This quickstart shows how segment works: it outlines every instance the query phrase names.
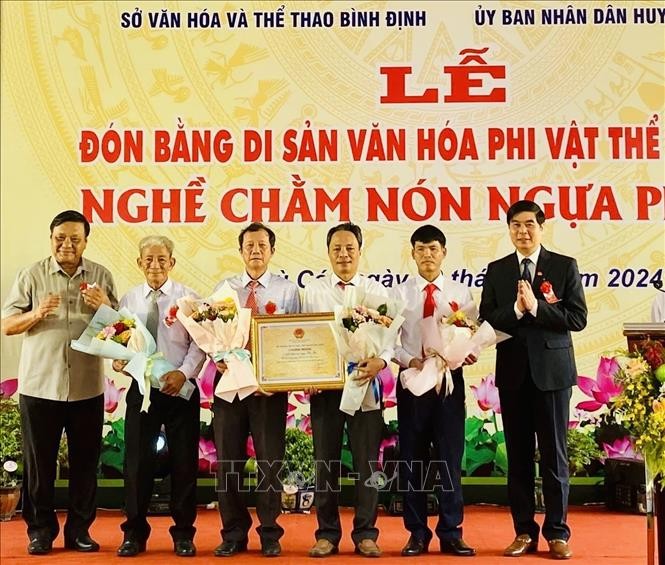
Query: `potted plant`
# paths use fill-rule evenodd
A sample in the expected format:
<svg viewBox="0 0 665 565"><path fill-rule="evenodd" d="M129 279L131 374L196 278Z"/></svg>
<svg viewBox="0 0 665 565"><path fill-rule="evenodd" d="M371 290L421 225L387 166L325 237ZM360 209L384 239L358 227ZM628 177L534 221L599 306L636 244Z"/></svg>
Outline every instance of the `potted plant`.
<svg viewBox="0 0 665 565"><path fill-rule="evenodd" d="M5 521L11 519L15 512L19 502L21 486L20 478L22 469L20 416L18 404L9 397L16 391L15 379L3 381L0 393L0 515L0 520Z"/></svg>
<svg viewBox="0 0 665 565"><path fill-rule="evenodd" d="M286 428L286 447L283 474L282 509L287 512L305 512L312 506L314 495L313 489L315 473L312 436L297 428Z"/></svg>
<svg viewBox="0 0 665 565"><path fill-rule="evenodd" d="M567 430L567 448L570 476L590 476L594 474L599 470L604 454L600 449L593 434L586 430L575 428L571 428Z"/></svg>

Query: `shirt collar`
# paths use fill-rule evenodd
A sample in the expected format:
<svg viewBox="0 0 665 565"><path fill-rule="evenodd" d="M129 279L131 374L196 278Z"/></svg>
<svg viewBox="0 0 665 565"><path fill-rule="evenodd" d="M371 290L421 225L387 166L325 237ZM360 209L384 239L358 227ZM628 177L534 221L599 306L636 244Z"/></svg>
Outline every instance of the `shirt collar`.
<svg viewBox="0 0 665 565"><path fill-rule="evenodd" d="M252 280L256 280L263 288L267 287L272 275L267 269L258 279L252 279L245 270L242 275L241 281L243 288L248 286L248 285Z"/></svg>
<svg viewBox="0 0 665 565"><path fill-rule="evenodd" d="M343 283L347 285L359 286L361 281L361 274L357 273L348 281L344 281L340 278L333 272L331 275L331 282L333 287L337 286L338 283Z"/></svg>
<svg viewBox="0 0 665 565"><path fill-rule="evenodd" d="M541 251L541 246L539 245L537 249L530 255L526 256L517 251L516 252L518 263L521 264L523 259L527 258L532 262L534 266L537 265L539 256Z"/></svg>
<svg viewBox="0 0 665 565"><path fill-rule="evenodd" d="M172 293L173 286L173 282L168 278L158 290L163 294L167 296ZM143 282L143 297L148 298L154 289L147 284L147 282Z"/></svg>
<svg viewBox="0 0 665 565"><path fill-rule="evenodd" d="M418 290L424 291L426 287L431 282L428 281L419 274L417 274L415 278L416 280ZM436 286L438 290L442 290L443 285L444 281L444 275L440 272L439 274L431 283Z"/></svg>
<svg viewBox="0 0 665 565"><path fill-rule="evenodd" d="M90 270L86 259L83 256L79 265L74 273L71 278L73 278L84 272L88 272ZM66 274L65 272L53 256L50 256L50 260L49 265L50 274L54 274L58 272L62 272Z"/></svg>

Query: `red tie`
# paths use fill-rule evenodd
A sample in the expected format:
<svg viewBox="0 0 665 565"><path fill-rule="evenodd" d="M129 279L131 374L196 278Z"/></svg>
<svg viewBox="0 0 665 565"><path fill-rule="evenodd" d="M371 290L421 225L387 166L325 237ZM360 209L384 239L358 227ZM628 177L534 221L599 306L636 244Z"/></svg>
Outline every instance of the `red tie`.
<svg viewBox="0 0 665 565"><path fill-rule="evenodd" d="M339 281L336 286L342 290L343 292L347 286L353 285L353 283L348 283L341 281Z"/></svg>
<svg viewBox="0 0 665 565"><path fill-rule="evenodd" d="M250 308L253 316L258 314L258 306L256 294L256 288L259 284L258 281L253 280L248 283L249 291L245 305L246 308Z"/></svg>
<svg viewBox="0 0 665 565"><path fill-rule="evenodd" d="M437 287L432 283L428 283L425 288L426 294L424 302L423 311L423 319L434 315L434 312L436 308L436 303L434 299L434 293Z"/></svg>

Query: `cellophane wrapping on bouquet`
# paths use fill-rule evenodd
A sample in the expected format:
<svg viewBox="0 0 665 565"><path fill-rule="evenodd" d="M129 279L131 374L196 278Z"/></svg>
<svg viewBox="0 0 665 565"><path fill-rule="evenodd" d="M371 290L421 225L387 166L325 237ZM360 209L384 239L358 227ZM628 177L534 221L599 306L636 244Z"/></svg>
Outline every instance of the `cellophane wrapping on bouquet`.
<svg viewBox="0 0 665 565"><path fill-rule="evenodd" d="M424 357L423 369L409 368L401 373L401 382L403 387L419 397L433 388L439 394L445 378L445 395L451 394L454 388L450 372L462 366L466 358L470 355L477 357L482 350L510 337L502 332L496 332L488 322L477 323L478 312L473 301L460 308L454 301L448 304L450 313L439 318L432 316L422 319L420 323Z"/></svg>
<svg viewBox="0 0 665 565"><path fill-rule="evenodd" d="M214 394L225 401L232 402L236 396L243 399L256 391L258 387L249 352L245 348L250 337L251 309L241 307L237 294L227 282L209 297L204 299L187 296L177 300L178 310L176 315L195 342L211 359L202 369L201 374L208 369L208 364L223 361L227 367L215 388Z"/></svg>
<svg viewBox="0 0 665 565"><path fill-rule="evenodd" d="M136 381L143 399L140 411L147 412L150 405L150 387L160 389L162 385L160 378L165 374L177 368L166 359L162 353L157 351L157 346L153 337L138 317L125 307L117 311L106 305L101 305L84 331L78 339L71 342L71 346L74 350L100 357L127 361L124 371L132 376ZM178 395L187 401L195 389L191 382L186 380Z"/></svg>
<svg viewBox="0 0 665 565"><path fill-rule="evenodd" d="M403 302L383 296L369 294L356 287L347 287L344 294L344 304L335 308L335 321L331 323L337 347L347 366L347 374L340 404L340 410L351 415L359 409L373 409L375 403L367 403L366 394L371 382L359 384L352 378L358 362L364 359L375 357L387 350L392 356L399 329L404 320L401 314L404 307Z"/></svg>

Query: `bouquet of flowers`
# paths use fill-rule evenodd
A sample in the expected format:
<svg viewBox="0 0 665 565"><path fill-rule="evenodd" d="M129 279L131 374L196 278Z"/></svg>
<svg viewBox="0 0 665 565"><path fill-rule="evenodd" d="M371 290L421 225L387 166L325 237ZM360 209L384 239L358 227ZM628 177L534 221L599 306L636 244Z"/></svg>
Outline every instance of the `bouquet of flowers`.
<svg viewBox="0 0 665 565"><path fill-rule="evenodd" d="M223 361L227 367L215 389L215 395L229 402L233 401L236 396L242 399L255 392L258 388L249 352L245 349L250 335L251 309L240 307L237 293L226 283L209 298L201 300L188 296L178 300L176 316L197 344L212 359L208 363ZM201 374L209 368L206 363L202 369Z"/></svg>
<svg viewBox="0 0 665 565"><path fill-rule="evenodd" d="M652 479L660 475L661 483L665 482L665 354L661 343L648 340L641 345L639 352L629 353L623 350L614 357L618 367L613 379L623 388L615 399L610 410L614 415L616 421L626 429L635 440L635 447L644 457L648 474Z"/></svg>
<svg viewBox="0 0 665 565"><path fill-rule="evenodd" d="M335 308L335 321L331 323L338 351L347 364L347 374L351 376L356 369L358 362L364 359L377 356L384 351L392 352L399 328L405 319L401 316L403 303L385 297L366 294L355 287L348 287L345 292L345 304ZM354 379L346 379L340 404L340 410L352 415L359 409L372 409L380 399L380 395L375 389L374 402L365 399L370 382L359 385ZM371 385L378 388L378 382L375 378Z"/></svg>
<svg viewBox="0 0 665 565"><path fill-rule="evenodd" d="M123 307L118 312L105 305L101 305L84 331L78 339L71 342L71 349L99 357L129 361L123 370L130 374L137 382L143 398L141 411L147 412L150 405L150 387L161 389L160 377L177 368L164 358L163 353L157 351L157 346L153 337L139 318ZM180 397L188 400L194 390L194 385L187 380L179 392Z"/></svg>
<svg viewBox="0 0 665 565"><path fill-rule="evenodd" d="M411 368L403 371L400 378L404 388L409 390L417 397L434 388L438 393L443 385L444 375L446 384L445 395L452 393L454 387L450 372L462 366L467 356L472 355L477 357L481 350L508 338L507 334L497 333L488 322L477 323L477 308L473 301L462 307L452 300L447 306L446 311L442 317L430 316L421 320L421 332L425 361L422 370Z"/></svg>
<svg viewBox="0 0 665 565"><path fill-rule="evenodd" d="M129 318L121 318L113 323L104 326L96 336L96 339L103 341L110 340L126 347L127 347L129 341L133 336L136 341L138 333L135 331L136 325L133 319Z"/></svg>

